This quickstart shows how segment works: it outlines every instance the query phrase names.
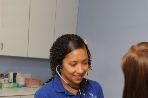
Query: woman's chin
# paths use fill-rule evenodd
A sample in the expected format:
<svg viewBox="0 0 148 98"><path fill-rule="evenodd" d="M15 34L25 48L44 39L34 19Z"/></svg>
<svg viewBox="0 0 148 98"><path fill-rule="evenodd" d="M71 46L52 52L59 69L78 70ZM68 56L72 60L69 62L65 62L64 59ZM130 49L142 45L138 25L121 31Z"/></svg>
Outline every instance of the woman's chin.
<svg viewBox="0 0 148 98"><path fill-rule="evenodd" d="M77 81L79 80L75 80L73 84L76 86L79 86L82 80Z"/></svg>

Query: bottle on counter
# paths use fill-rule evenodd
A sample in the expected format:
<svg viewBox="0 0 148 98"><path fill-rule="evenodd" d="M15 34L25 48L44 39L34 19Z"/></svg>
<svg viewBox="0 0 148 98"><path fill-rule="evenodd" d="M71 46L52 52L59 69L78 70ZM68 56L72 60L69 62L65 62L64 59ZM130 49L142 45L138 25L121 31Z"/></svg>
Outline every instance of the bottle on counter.
<svg viewBox="0 0 148 98"><path fill-rule="evenodd" d="M25 85L25 79L23 75L19 72L17 72L16 78L16 82L18 85L18 87L24 87Z"/></svg>
<svg viewBox="0 0 148 98"><path fill-rule="evenodd" d="M8 79L9 74L5 74L4 77L4 83L9 83L9 77Z"/></svg>
<svg viewBox="0 0 148 98"><path fill-rule="evenodd" d="M0 76L0 83L4 83L5 82L4 79L4 74L1 73Z"/></svg>

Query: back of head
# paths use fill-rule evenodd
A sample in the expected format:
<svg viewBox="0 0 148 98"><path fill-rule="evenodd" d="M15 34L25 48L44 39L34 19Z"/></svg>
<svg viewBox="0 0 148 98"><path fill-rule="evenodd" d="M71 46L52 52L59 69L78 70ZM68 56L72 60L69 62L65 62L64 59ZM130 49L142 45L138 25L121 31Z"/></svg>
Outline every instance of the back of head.
<svg viewBox="0 0 148 98"><path fill-rule="evenodd" d="M148 98L148 42L142 42L131 46L130 48L124 56L123 56L121 64L122 65L122 69L124 74L125 82L124 87L123 98Z"/></svg>

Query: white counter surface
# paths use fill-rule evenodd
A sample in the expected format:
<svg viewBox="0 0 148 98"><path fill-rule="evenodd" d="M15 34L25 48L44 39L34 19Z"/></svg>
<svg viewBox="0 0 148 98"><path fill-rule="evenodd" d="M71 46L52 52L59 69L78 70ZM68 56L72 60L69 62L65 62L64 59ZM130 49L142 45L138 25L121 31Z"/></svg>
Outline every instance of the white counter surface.
<svg viewBox="0 0 148 98"><path fill-rule="evenodd" d="M29 88L23 87L25 88L4 88L0 89L0 97L3 96L21 96L30 95L34 95L36 91L38 88Z"/></svg>

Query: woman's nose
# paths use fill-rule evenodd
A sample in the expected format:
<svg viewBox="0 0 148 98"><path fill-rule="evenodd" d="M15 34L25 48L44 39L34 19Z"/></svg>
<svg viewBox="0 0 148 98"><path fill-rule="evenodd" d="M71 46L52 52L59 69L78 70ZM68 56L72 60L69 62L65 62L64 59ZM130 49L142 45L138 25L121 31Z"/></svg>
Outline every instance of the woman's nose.
<svg viewBox="0 0 148 98"><path fill-rule="evenodd" d="M84 72L84 68L80 65L81 66L78 66L76 70L77 70L78 73L83 73Z"/></svg>

